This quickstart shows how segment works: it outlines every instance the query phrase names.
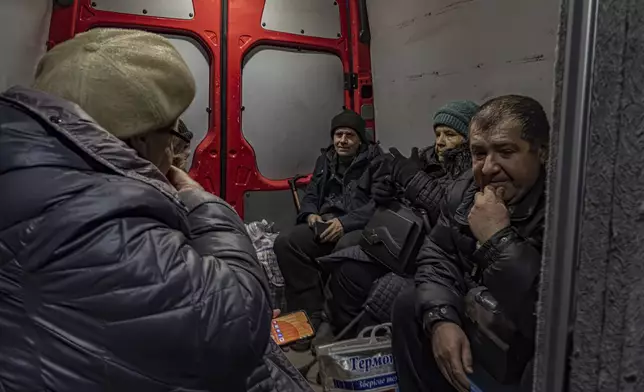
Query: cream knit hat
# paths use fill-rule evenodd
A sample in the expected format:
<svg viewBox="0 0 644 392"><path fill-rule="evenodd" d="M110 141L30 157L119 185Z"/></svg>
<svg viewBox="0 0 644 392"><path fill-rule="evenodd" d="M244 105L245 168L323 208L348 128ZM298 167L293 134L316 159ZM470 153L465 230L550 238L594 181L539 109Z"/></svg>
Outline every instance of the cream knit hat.
<svg viewBox="0 0 644 392"><path fill-rule="evenodd" d="M99 28L81 34L55 47L42 58L36 72L35 88L76 103L101 126L120 139L124 139L171 127L175 124L182 113L188 108L195 96L195 81L188 67L179 53L167 39L159 35L138 30Z"/></svg>

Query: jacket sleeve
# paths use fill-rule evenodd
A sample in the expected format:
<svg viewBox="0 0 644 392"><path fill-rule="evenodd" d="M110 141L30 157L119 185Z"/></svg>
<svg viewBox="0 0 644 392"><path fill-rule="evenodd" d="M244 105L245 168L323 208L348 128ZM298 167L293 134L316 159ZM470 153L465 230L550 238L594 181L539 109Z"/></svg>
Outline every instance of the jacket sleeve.
<svg viewBox="0 0 644 392"><path fill-rule="evenodd" d="M342 224L345 233L364 229L375 212L377 206L372 197L371 187L374 182L382 180L385 174L385 160L379 147L375 156L363 174L354 186L353 197L359 200L353 200L361 206L353 210L347 214L338 218Z"/></svg>
<svg viewBox="0 0 644 392"><path fill-rule="evenodd" d="M527 239L521 236L515 228L509 227L498 232L478 249L474 254L474 258L479 265L487 266L483 274L482 282L498 302L506 315L515 322L526 337L530 339L534 337L536 321L535 310L537 298L537 288L541 267L541 253L543 226L541 225L536 234Z"/></svg>
<svg viewBox="0 0 644 392"><path fill-rule="evenodd" d="M89 222L78 231L85 235L70 243L83 248L76 250L79 260L69 260L70 268L81 268L84 259L92 262L83 279L72 282L84 286L80 288L69 286L66 290L81 298L69 306L84 309L101 321L101 354L113 361L123 361L112 366L121 373L127 369L165 384L193 390L244 390L245 380L261 360L269 339L271 316L266 283L250 239L241 220L230 206L217 197L200 190L185 191L178 194L188 209L187 218L180 209L159 192L151 191L148 185L128 180L123 183L86 191L79 208L68 202L69 208L74 208L74 219L81 217ZM87 207L94 198L89 192L96 195L96 208Z"/></svg>
<svg viewBox="0 0 644 392"><path fill-rule="evenodd" d="M437 173L427 173L423 171L418 171L407 186L405 190L405 197L412 202L414 206L424 209L428 214L432 224L436 223L440 214L441 203L446 190L446 179L442 177Z"/></svg>
<svg viewBox="0 0 644 392"><path fill-rule="evenodd" d="M301 207L296 223L306 223L308 216L312 214L319 214L318 206L319 208L320 190L320 184L325 176L324 169L326 157L323 153L317 160L315 166L312 178L306 189L305 194L300 203Z"/></svg>
<svg viewBox="0 0 644 392"><path fill-rule="evenodd" d="M456 259L457 251L453 241L456 229L451 226L447 199L442 203L441 214L431 233L426 239L419 253L417 264L417 271L415 276L417 296L416 306L419 319L423 321L426 332L438 313L440 318L460 325L464 306L464 299L467 289L461 264Z"/></svg>
<svg viewBox="0 0 644 392"><path fill-rule="evenodd" d="M344 232L347 233L352 231L364 229L373 215L376 209L376 204L374 200L369 200L366 204L359 208L346 215L342 216L338 218L342 224Z"/></svg>

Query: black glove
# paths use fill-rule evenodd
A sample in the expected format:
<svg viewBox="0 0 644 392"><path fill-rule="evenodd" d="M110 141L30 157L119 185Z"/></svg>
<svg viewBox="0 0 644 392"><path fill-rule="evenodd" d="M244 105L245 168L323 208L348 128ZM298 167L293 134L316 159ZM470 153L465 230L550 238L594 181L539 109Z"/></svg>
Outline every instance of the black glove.
<svg viewBox="0 0 644 392"><path fill-rule="evenodd" d="M396 194L396 189L395 185L390 180L388 176L386 178L376 182L372 186L372 193L374 201L379 205L386 205L393 200Z"/></svg>
<svg viewBox="0 0 644 392"><path fill-rule="evenodd" d="M390 154L394 156L391 166L391 178L397 183L404 187L406 187L416 173L423 169L419 155L418 148L414 147L411 152L410 158L405 157L395 148L390 148Z"/></svg>

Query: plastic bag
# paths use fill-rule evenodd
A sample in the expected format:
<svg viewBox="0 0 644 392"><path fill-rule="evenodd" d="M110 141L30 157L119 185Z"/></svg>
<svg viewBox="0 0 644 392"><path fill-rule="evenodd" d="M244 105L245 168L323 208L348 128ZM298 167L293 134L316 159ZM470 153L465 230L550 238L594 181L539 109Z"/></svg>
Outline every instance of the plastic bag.
<svg viewBox="0 0 644 392"><path fill-rule="evenodd" d="M286 307L284 280L273 249L273 246L278 234L273 231L273 224L269 223L265 220L250 223L245 226L252 241L259 261L263 268L268 280L272 303L275 309L280 309L284 310Z"/></svg>
<svg viewBox="0 0 644 392"><path fill-rule="evenodd" d="M357 338L317 347L317 355L319 359L320 373L323 389L326 392L365 391L372 392L399 392L398 379L394 364L391 342L391 323L365 328Z"/></svg>

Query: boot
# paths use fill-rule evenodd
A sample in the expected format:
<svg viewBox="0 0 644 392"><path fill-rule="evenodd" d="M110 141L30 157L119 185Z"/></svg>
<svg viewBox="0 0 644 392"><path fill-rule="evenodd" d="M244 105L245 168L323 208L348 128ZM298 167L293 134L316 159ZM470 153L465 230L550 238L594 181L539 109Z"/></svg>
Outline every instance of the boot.
<svg viewBox="0 0 644 392"><path fill-rule="evenodd" d="M334 336L333 329L330 323L326 321L323 321L320 326L317 330L316 336L313 338L311 343L314 354L316 350L319 347L333 342Z"/></svg>

